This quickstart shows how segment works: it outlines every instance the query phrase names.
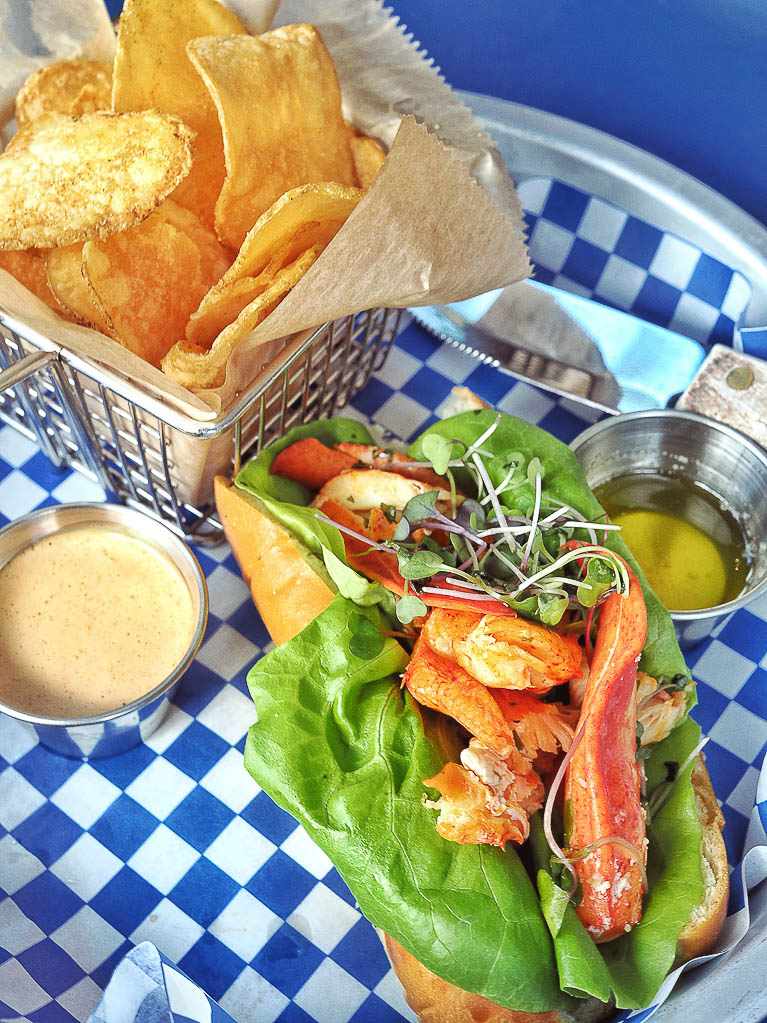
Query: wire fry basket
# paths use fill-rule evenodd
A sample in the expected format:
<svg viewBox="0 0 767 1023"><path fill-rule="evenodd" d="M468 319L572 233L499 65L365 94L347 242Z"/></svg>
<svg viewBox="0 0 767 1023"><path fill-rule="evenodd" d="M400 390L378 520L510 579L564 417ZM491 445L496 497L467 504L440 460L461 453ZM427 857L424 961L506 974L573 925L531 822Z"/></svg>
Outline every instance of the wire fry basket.
<svg viewBox="0 0 767 1023"><path fill-rule="evenodd" d="M290 342L268 373L239 396L232 408L212 422L201 422L167 405L117 373L79 357L0 310L0 418L37 443L55 466L75 468L99 483L121 503L137 507L166 522L176 533L195 543L217 543L224 537L212 500L213 475L236 472L243 457L254 453L298 424L331 416L345 405L384 363L402 321L403 310L379 308L330 322Z"/></svg>

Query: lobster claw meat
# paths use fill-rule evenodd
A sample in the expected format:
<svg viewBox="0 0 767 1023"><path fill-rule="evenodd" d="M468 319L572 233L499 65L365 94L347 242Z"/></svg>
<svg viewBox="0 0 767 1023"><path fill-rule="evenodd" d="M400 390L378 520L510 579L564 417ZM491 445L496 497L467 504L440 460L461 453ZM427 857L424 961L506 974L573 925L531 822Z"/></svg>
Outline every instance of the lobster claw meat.
<svg viewBox="0 0 767 1023"><path fill-rule="evenodd" d="M609 941L635 926L641 919L644 871L646 855L645 817L640 798L641 774L636 758L636 669L647 633L646 608L638 579L629 568L630 587L627 595L611 594L601 607L596 643L579 722L580 740L575 748L565 778L566 822L566 853L582 886L583 898L576 912L595 942Z"/></svg>

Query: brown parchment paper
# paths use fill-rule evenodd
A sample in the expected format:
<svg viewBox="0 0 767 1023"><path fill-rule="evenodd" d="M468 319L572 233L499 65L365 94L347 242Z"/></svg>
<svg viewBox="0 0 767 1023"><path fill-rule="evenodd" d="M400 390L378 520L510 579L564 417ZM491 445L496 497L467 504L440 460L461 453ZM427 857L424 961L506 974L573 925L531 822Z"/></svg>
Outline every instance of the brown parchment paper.
<svg viewBox="0 0 767 1023"><path fill-rule="evenodd" d="M273 25L304 21L317 25L335 61L342 89L345 117L390 147L388 158L362 202L304 278L263 323L240 343L229 361L223 387L191 393L98 332L60 321L51 311L0 271L0 306L70 350L131 381L164 404L201 422L216 420L277 359L297 333L327 321L369 308L443 304L512 283L530 275L519 201L500 156L486 132L444 82L431 62L377 0L282 0ZM224 470L231 455L231 438L214 444L173 432L170 441L175 469L182 488L182 499L197 504L208 499L211 475ZM233 0L232 5L251 31L264 31L276 7L275 0ZM9 0L65 12L70 4L49 0ZM0 65L6 42L0 38Z"/></svg>

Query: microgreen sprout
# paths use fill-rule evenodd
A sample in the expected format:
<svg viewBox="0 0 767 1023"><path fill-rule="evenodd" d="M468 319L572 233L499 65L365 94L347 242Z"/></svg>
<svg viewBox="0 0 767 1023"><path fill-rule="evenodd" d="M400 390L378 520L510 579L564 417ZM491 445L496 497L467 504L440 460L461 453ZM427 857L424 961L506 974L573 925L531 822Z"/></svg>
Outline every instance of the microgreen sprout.
<svg viewBox="0 0 767 1023"><path fill-rule="evenodd" d="M514 599L518 598L530 585L552 574L555 569L562 568L575 561L598 558L604 561L614 573L616 592L623 594L628 592L630 581L626 567L612 552L605 548L594 545L586 545L565 553L544 569L531 576L527 577L525 584L519 587L512 595ZM579 582L579 587L590 585ZM572 583L572 578L564 581Z"/></svg>
<svg viewBox="0 0 767 1023"><path fill-rule="evenodd" d="M596 539L599 531L606 540L618 527L606 521L590 521L575 508L545 492L545 469L539 457L526 458L521 452L494 453L486 447L501 422L500 414L472 444L437 434L427 434L421 443L424 460L410 465L428 467L450 484L449 499L446 487L422 491L400 508L385 506L384 515L394 526L392 538L375 542L364 535L365 525L361 520L359 530L336 526L347 536L365 545L353 558L375 551L392 556L392 567L404 582L404 594L397 602L397 614L406 624L425 612L429 594L440 594L469 602L494 600L549 625L557 625L568 609L592 620L594 610L610 593L627 594L630 577L621 559ZM457 492L453 470L458 468L474 483L474 493L467 497ZM317 515L325 523L337 525L321 513Z"/></svg>
<svg viewBox="0 0 767 1023"><path fill-rule="evenodd" d="M393 548L389 545L377 543L366 536L336 522L318 512L316 518L323 522L336 528L341 532L365 544L367 548L388 552Z"/></svg>
<svg viewBox="0 0 767 1023"><path fill-rule="evenodd" d="M619 835L609 835L601 838L589 845L577 850L568 850L566 859L568 863L578 862L587 858L603 846L608 844L622 849L629 855L636 864L639 870L643 894L648 892L647 875L642 852L632 843Z"/></svg>
<svg viewBox="0 0 767 1023"><path fill-rule="evenodd" d="M481 449L482 444L492 436L496 431L502 419L502 414L498 413L494 421L488 429L471 445L467 448L462 459L466 461Z"/></svg>
<svg viewBox="0 0 767 1023"><path fill-rule="evenodd" d="M453 447L453 442L445 438L438 434L428 434L423 441L423 452L430 461L435 473L440 476L444 476L450 464Z"/></svg>
<svg viewBox="0 0 767 1023"><path fill-rule="evenodd" d="M585 733L585 721L583 721L577 731L570 746L560 764L548 793L544 807L543 826L546 839L552 854L561 862L572 878L572 887L569 892L573 894L577 886L577 875L570 861L554 836L552 825L552 817L555 800L558 792L565 778L565 774L571 760Z"/></svg>
<svg viewBox="0 0 767 1023"><path fill-rule="evenodd" d="M527 568L528 561L536 534L540 515L541 499L541 486L542 478L540 473L536 473L534 478L535 480L535 502L529 530L529 535L520 566L521 571L524 573Z"/></svg>

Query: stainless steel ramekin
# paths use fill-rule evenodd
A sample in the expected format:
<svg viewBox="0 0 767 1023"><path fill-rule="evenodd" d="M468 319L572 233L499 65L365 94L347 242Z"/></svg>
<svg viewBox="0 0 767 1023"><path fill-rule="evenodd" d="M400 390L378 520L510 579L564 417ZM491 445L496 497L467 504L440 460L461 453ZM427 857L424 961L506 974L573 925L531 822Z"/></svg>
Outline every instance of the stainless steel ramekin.
<svg viewBox="0 0 767 1023"><path fill-rule="evenodd" d="M686 476L710 491L735 518L743 529L752 563L744 588L737 598L715 607L692 611L671 612L680 646L688 649L708 636L715 625L732 612L740 609L767 590L767 453L737 430L695 413L673 410L658 410L631 413L606 419L585 430L571 443L592 490L620 475L631 473L655 473L666 476Z"/></svg>
<svg viewBox="0 0 767 1023"><path fill-rule="evenodd" d="M180 678L192 662L203 638L208 614L208 597L204 574L192 551L163 524L140 511L114 504L81 503L50 506L30 513L0 529L0 569L19 553L32 544L60 531L83 526L107 526L136 538L153 547L168 558L180 572L192 596L196 617L194 633L183 658L171 674L144 696L118 709L95 716L70 719L49 718L25 712L0 702L0 711L32 728L43 745L57 753L74 758L89 759L105 757L122 752L143 741L158 727L165 715Z"/></svg>

